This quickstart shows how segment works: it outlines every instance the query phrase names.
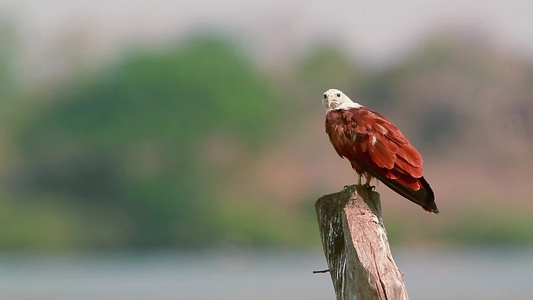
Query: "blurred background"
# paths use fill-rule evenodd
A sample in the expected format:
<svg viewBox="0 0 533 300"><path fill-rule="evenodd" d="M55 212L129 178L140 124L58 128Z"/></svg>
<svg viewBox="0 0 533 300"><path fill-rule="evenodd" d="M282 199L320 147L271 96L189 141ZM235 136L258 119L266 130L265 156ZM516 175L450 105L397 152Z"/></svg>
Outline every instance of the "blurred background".
<svg viewBox="0 0 533 300"><path fill-rule="evenodd" d="M533 187L530 182L533 165L533 4L526 1L350 1L142 1L22 0L0 2L0 299L335 299L329 275L312 275L312 271L326 268L313 207L317 199L357 180L347 161L338 158L324 131L323 91L337 87L362 104L391 118L424 156L425 175L435 191L441 214L432 216L378 183L392 250L412 299L531 299L533 295Z"/></svg>

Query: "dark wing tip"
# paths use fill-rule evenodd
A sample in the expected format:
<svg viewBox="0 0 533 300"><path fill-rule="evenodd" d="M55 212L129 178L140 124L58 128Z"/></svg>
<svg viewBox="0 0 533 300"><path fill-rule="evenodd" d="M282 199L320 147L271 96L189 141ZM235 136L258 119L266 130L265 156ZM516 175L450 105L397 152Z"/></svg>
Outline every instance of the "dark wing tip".
<svg viewBox="0 0 533 300"><path fill-rule="evenodd" d="M421 205L425 210L435 214L437 214L440 212L434 200L434 193L428 182L426 181L424 177L420 177L419 179L426 193L426 195L424 203L426 205Z"/></svg>
<svg viewBox="0 0 533 300"><path fill-rule="evenodd" d="M433 201L430 206L423 206L424 210L426 210L428 212L435 214L439 214L440 211L439 210L436 206L436 205Z"/></svg>
<svg viewBox="0 0 533 300"><path fill-rule="evenodd" d="M423 188L415 191L408 187L392 179L387 178L378 173L374 170L368 168L367 171L371 173L375 177L382 182L387 186L402 196L411 201L421 206L424 210L438 215L439 211L434 200L434 195L433 191L430 186L424 178L423 176L419 178L421 184Z"/></svg>

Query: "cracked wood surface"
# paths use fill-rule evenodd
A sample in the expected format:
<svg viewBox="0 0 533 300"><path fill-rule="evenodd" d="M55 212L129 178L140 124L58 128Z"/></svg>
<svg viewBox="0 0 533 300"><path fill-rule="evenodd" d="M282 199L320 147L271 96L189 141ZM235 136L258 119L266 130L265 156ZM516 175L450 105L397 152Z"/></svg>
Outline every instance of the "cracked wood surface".
<svg viewBox="0 0 533 300"><path fill-rule="evenodd" d="M403 275L393 260L381 214L381 207L379 194L367 186L361 185L346 186L341 192L322 196L315 204L324 251L336 294L337 300L357 299L362 300L373 299L386 300L407 300L408 296L403 280Z"/></svg>

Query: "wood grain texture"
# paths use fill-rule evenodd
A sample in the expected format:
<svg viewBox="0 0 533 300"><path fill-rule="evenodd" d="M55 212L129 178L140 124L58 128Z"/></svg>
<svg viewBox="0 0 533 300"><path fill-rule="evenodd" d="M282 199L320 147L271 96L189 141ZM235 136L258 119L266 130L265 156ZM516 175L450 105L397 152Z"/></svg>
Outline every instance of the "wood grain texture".
<svg viewBox="0 0 533 300"><path fill-rule="evenodd" d="M381 214L381 207L379 194L373 191L367 186L362 185L358 186L353 185L346 187L340 192L321 197L316 203L316 209L323 246L328 265L336 294L338 300L356 299L361 300L374 299L385 300L409 299L403 280L403 275L393 260Z"/></svg>

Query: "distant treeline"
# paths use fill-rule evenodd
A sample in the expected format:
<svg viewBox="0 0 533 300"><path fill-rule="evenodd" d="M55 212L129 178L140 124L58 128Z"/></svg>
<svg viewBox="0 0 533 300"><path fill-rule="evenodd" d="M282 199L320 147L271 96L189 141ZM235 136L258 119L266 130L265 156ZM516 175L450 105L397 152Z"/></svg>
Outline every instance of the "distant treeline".
<svg viewBox="0 0 533 300"><path fill-rule="evenodd" d="M249 185L245 171L271 143L283 143L285 129L302 123L320 107L320 96L326 88L335 87L361 99L365 104L393 118L414 135L410 138L418 147L436 155L444 155L449 147L469 141L491 143L493 134L507 133L510 139L533 139L532 65L477 44L459 36L442 34L430 39L401 63L379 72L367 70L339 49L329 46L318 46L285 70L262 69L223 37L203 36L192 38L165 49L128 51L119 60L89 72L74 72L67 81L34 90L26 90L16 84L16 75L10 74L9 51L0 52L0 87L5 90L0 121L0 249L6 251L19 249L42 250L108 248L185 248L228 245L251 246L305 246L318 243L313 204L315 194L310 194L283 209L272 207L261 195L261 189ZM429 228L422 236L458 242L493 243L533 243L533 225L520 215L511 223L505 223L495 229L490 220L475 218L476 226L472 227L467 218L460 220L464 227ZM490 132L483 131L485 124L494 124L494 108L505 94L506 107L497 111L498 120L507 117L513 120L512 127L496 128ZM391 230L393 242L408 233L399 226Z"/></svg>

